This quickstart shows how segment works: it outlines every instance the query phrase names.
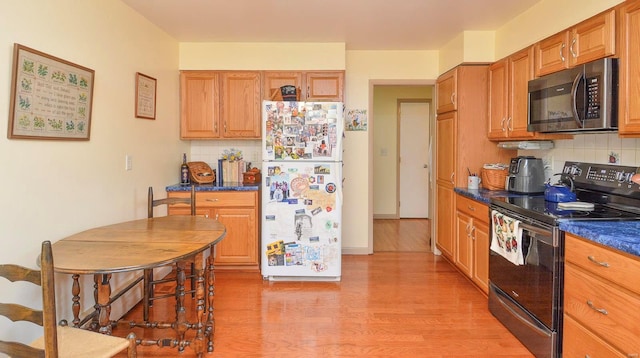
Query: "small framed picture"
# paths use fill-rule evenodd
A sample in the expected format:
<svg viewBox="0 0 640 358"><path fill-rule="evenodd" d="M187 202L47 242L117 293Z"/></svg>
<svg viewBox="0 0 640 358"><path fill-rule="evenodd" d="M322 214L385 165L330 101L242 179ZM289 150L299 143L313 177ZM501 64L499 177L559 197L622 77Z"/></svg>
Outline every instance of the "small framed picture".
<svg viewBox="0 0 640 358"><path fill-rule="evenodd" d="M157 81L156 79L141 73L136 73L136 86L135 109L135 118L155 119L156 115L156 91Z"/></svg>

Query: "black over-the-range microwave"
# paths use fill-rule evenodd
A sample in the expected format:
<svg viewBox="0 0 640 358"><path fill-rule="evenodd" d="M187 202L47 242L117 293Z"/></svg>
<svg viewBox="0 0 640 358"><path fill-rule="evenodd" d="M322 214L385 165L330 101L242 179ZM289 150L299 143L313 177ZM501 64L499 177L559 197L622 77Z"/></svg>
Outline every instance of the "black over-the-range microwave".
<svg viewBox="0 0 640 358"><path fill-rule="evenodd" d="M532 80L528 84L528 131L551 133L555 132L616 131L618 126L618 58L604 58Z"/></svg>

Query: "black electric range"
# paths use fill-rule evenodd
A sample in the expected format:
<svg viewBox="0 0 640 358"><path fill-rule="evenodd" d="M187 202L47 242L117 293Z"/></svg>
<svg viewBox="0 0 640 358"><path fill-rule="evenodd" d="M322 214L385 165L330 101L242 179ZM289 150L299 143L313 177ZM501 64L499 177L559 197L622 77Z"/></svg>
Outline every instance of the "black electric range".
<svg viewBox="0 0 640 358"><path fill-rule="evenodd" d="M507 218L520 223L521 241L517 244L524 260L514 262L501 253L501 248L491 247L489 251L489 311L537 357L557 358L562 356L563 296L564 276L564 233L558 228L561 220L630 220L640 218L640 168L591 163L566 162L560 176L564 184L574 187L578 202L594 204L592 210L563 210L558 203L545 201L544 195L510 195L506 197L495 197L491 199L491 233L503 232L495 228L504 226L501 219Z"/></svg>
<svg viewBox="0 0 640 358"><path fill-rule="evenodd" d="M534 219L554 226L561 220L634 220L640 218L640 168L614 165L573 162L566 162L559 179L569 187L573 184L578 201L595 204L593 210L567 210L558 207L558 203L545 201L544 195L528 195L491 198L491 204L509 210L527 218Z"/></svg>

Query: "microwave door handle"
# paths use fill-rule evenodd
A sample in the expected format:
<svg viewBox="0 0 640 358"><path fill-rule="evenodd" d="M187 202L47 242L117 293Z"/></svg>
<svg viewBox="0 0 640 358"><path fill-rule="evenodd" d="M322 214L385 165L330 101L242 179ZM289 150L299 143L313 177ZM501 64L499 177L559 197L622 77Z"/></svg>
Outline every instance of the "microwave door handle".
<svg viewBox="0 0 640 358"><path fill-rule="evenodd" d="M572 107L573 117L575 121L577 124L578 128L582 128L584 126L580 117L577 111L577 90L580 83L584 78L583 72L581 71L576 77L573 82L571 91L572 101Z"/></svg>

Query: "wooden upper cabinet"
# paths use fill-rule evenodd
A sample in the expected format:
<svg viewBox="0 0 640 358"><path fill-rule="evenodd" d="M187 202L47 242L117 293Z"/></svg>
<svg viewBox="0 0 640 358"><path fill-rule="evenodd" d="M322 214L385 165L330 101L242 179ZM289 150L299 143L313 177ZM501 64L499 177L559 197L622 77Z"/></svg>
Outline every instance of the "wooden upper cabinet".
<svg viewBox="0 0 640 358"><path fill-rule="evenodd" d="M619 38L619 124L619 128L618 133L620 137L636 137L640 136L640 101L636 100L640 97L640 1L627 1L619 8L619 24L618 28Z"/></svg>
<svg viewBox="0 0 640 358"><path fill-rule="evenodd" d="M615 10L608 10L584 21L571 28L543 40L536 44L535 63L535 75L539 77L551 73L605 57L615 55Z"/></svg>
<svg viewBox="0 0 640 358"><path fill-rule="evenodd" d="M595 16L576 25L572 30L572 36L571 43L569 47L570 53L570 66L578 65L602 58L615 55L615 21L616 15L615 10L612 9Z"/></svg>
<svg viewBox="0 0 640 358"><path fill-rule="evenodd" d="M344 71L316 71L312 72L305 72L304 75L306 90L304 98L305 101L328 101L343 102L344 100L343 90L344 86Z"/></svg>
<svg viewBox="0 0 640 358"><path fill-rule="evenodd" d="M488 137L493 140L510 139L515 140L530 139L541 135L536 133L527 131L528 113L528 81L533 79L533 47L529 47L491 65L489 69L489 128Z"/></svg>
<svg viewBox="0 0 640 358"><path fill-rule="evenodd" d="M457 110L456 98L457 84L457 68L455 68L441 75L436 82L436 87L437 99L436 110L438 114L447 112Z"/></svg>
<svg viewBox="0 0 640 358"><path fill-rule="evenodd" d="M281 100L280 86L291 85L295 86L300 93L299 94L302 99L303 85L303 72L285 71L262 71L263 84L262 97L265 100Z"/></svg>
<svg viewBox="0 0 640 358"><path fill-rule="evenodd" d="M261 75L259 71L226 71L221 73L221 116L223 125L222 132L222 138L257 139L261 138Z"/></svg>
<svg viewBox="0 0 640 358"><path fill-rule="evenodd" d="M535 75L538 77L568 68L569 64L567 57L567 44L569 40L569 31L563 31L563 32L547 38L536 44L535 57Z"/></svg>
<svg viewBox="0 0 640 358"><path fill-rule="evenodd" d="M218 138L220 135L220 127L219 120L220 110L218 77L217 73L209 71L182 71L180 75L181 89L181 139L199 139Z"/></svg>
<svg viewBox="0 0 640 358"><path fill-rule="evenodd" d="M509 59L505 58L492 64L489 68L489 73L488 77L489 85L489 119L488 138L493 139L503 139L509 136L507 129L507 123L509 116L508 102L509 98Z"/></svg>
<svg viewBox="0 0 640 358"><path fill-rule="evenodd" d="M262 98L265 100L281 100L280 87L286 85L294 85L299 91L298 96L300 101L311 101L344 102L344 71L336 71L329 70L325 71L262 71L263 81Z"/></svg>
<svg viewBox="0 0 640 358"><path fill-rule="evenodd" d="M510 56L508 64L509 66L509 91L510 95L508 103L509 113L507 128L510 138L529 139L540 135L533 132L527 132L528 118L528 82L534 78L533 63L534 54L533 47L529 47Z"/></svg>

